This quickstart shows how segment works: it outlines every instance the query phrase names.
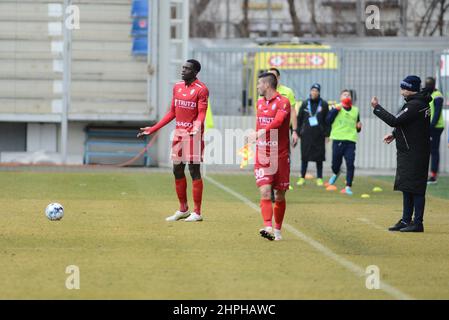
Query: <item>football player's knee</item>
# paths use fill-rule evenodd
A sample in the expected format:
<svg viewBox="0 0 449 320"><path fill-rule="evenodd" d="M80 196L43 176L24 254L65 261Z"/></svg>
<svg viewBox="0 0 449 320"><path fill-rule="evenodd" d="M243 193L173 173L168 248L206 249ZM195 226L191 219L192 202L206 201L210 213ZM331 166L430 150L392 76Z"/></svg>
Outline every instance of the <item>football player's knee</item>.
<svg viewBox="0 0 449 320"><path fill-rule="evenodd" d="M271 199L271 189L269 188L264 188L262 189L261 190L261 198L264 199Z"/></svg>
<svg viewBox="0 0 449 320"><path fill-rule="evenodd" d="M199 164L189 164L189 171L192 178L192 180L197 180L201 179L201 175L200 166Z"/></svg>
<svg viewBox="0 0 449 320"><path fill-rule="evenodd" d="M175 179L181 179L185 177L184 169L185 169L184 165L182 164L178 164L173 166L173 173L175 177Z"/></svg>
<svg viewBox="0 0 449 320"><path fill-rule="evenodd" d="M285 200L285 192L283 191L276 191L275 196L275 201L279 201L280 202Z"/></svg>

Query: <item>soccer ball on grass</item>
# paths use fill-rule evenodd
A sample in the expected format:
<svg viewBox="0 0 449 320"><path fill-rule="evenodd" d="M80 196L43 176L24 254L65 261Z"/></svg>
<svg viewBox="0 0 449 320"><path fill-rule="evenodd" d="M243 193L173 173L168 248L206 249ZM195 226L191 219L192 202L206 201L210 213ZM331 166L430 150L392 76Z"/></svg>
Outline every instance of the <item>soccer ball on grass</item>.
<svg viewBox="0 0 449 320"><path fill-rule="evenodd" d="M64 215L64 209L62 205L58 203L50 203L46 208L45 213L47 218L52 221L56 221L61 220Z"/></svg>

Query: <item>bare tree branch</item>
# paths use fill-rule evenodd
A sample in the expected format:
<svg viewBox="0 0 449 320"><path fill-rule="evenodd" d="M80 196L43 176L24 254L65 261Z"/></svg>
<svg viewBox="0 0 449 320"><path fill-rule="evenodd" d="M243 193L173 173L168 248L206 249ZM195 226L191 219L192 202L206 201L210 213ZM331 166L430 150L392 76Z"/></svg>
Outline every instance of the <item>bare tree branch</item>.
<svg viewBox="0 0 449 320"><path fill-rule="evenodd" d="M201 15L202 15L207 8L211 1L212 0L198 0L194 0L193 3L194 7L190 14L190 18L189 32L192 37L193 37L197 36L197 32L196 27L199 24Z"/></svg>
<svg viewBox="0 0 449 320"><path fill-rule="evenodd" d="M444 17L445 12L449 6L449 4L446 6L445 7L446 0L440 0L440 10L437 22L434 27L433 30L428 34L431 36L433 36L436 31L439 30L440 36L443 36Z"/></svg>
<svg viewBox="0 0 449 320"><path fill-rule="evenodd" d="M296 12L296 8L294 0L288 0L289 8L289 10L293 26L293 30L294 36L300 37L302 34L300 22Z"/></svg>
<svg viewBox="0 0 449 320"><path fill-rule="evenodd" d="M248 38L250 34L249 29L249 0L243 0L242 9L243 14L243 18L238 25L238 29L241 37Z"/></svg>
<svg viewBox="0 0 449 320"><path fill-rule="evenodd" d="M321 29L318 24L316 20L316 7L315 9L316 2L315 0L311 0L309 3L311 16L311 21L313 30L312 34L313 32L312 36L316 36L316 34L320 35L321 37Z"/></svg>
<svg viewBox="0 0 449 320"><path fill-rule="evenodd" d="M440 36L443 36L444 31L444 16L449 7L449 4L445 5L446 4L446 0L442 0L441 5L441 9L439 21Z"/></svg>
<svg viewBox="0 0 449 320"><path fill-rule="evenodd" d="M427 7L426 11L423 16L422 16L420 21L417 26L416 30L415 35L418 36L420 35L427 17L432 15L431 10L432 12L434 8L437 0L432 0L432 1L428 7ZM423 4L427 3L428 1L426 0L422 0Z"/></svg>
<svg viewBox="0 0 449 320"><path fill-rule="evenodd" d="M426 35L431 21L431 19L436 8L439 0L433 0L431 4L431 9L429 14L428 15L423 32L423 35Z"/></svg>

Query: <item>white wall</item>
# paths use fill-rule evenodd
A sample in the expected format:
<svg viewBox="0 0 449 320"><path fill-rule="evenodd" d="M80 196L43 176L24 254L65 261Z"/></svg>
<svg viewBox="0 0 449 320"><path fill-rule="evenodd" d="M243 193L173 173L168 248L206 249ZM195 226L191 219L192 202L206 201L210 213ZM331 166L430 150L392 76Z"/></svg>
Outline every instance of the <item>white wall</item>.
<svg viewBox="0 0 449 320"><path fill-rule="evenodd" d="M85 134L84 129L87 125L87 123L81 122L75 122L73 123L69 123L68 128L68 155L84 156L84 150Z"/></svg>
<svg viewBox="0 0 449 320"><path fill-rule="evenodd" d="M57 125L52 123L27 123L27 143L26 152L36 152L40 151L49 152L57 152Z"/></svg>
<svg viewBox="0 0 449 320"><path fill-rule="evenodd" d="M11 152L6 154L2 157L2 161L20 162L29 163L43 161L54 162L56 163L60 161L60 156L58 153L60 150L60 128L59 124L51 123L28 123L27 126L26 152L18 153ZM82 164L84 152L84 140L85 135L83 130L87 123L74 123L69 123L68 132L68 164Z"/></svg>

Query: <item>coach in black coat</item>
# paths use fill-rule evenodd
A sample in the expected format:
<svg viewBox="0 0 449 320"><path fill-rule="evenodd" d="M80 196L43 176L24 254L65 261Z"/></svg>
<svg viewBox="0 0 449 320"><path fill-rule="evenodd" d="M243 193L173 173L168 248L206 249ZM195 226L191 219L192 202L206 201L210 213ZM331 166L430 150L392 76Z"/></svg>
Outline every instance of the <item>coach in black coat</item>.
<svg viewBox="0 0 449 320"><path fill-rule="evenodd" d="M431 100L430 92L424 91L420 91L421 79L416 76L408 76L401 83L401 95L404 96L406 102L399 113L397 115L393 115L380 106L376 97L372 99L371 103L374 110L374 114L390 126L394 128L393 132L384 138L384 142L388 144L396 139L397 157L397 169L394 190L403 191L403 217L398 223L389 229L391 231L414 232L424 232L423 220L430 153L430 111L429 104ZM415 215L412 223L413 210Z"/></svg>
<svg viewBox="0 0 449 320"><path fill-rule="evenodd" d="M326 119L329 109L327 101L321 98L320 93L320 84L314 84L311 89L310 97L302 103L297 116L298 130L297 129L298 135L301 139L301 150L302 160L307 161L325 161L325 137L329 137L330 128L326 122ZM317 121L311 125L309 118L316 117Z"/></svg>
<svg viewBox="0 0 449 320"><path fill-rule="evenodd" d="M301 169L301 177L305 178L309 161L316 162L317 168L317 179L323 179L323 163L325 160L325 138L329 137L330 129L326 121L326 119L329 109L327 101L321 98L320 94L321 86L317 83L312 85L309 98L303 102L298 112L297 119L297 133L301 140L301 158L302 162Z"/></svg>

